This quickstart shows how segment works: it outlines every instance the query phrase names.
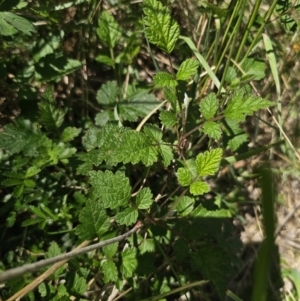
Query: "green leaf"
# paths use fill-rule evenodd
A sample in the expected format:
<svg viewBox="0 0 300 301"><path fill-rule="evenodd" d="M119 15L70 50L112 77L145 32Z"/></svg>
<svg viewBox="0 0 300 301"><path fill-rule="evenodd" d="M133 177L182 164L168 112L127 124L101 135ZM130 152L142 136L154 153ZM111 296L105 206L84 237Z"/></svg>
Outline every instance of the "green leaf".
<svg viewBox="0 0 300 301"><path fill-rule="evenodd" d="M73 139L79 135L82 129L81 129L74 127L68 127L64 129L61 136L61 140L64 142L68 142L73 140Z"/></svg>
<svg viewBox="0 0 300 301"><path fill-rule="evenodd" d="M144 8L143 8L145 16L144 19L145 29L145 33L150 42L156 45L160 48L168 53L171 53L178 39L180 33L178 23L171 19L170 13L167 8L162 6L161 2L154 0L146 0L142 3L144 4Z"/></svg>
<svg viewBox="0 0 300 301"><path fill-rule="evenodd" d="M248 141L248 135L244 133L237 135L233 137L233 138L229 140L228 144L228 148L232 149L230 150L234 152L241 146L241 145L247 141Z"/></svg>
<svg viewBox="0 0 300 301"><path fill-rule="evenodd" d="M202 195L210 191L210 189L207 183L205 182L199 181L195 181L197 182L193 182L190 186L190 193L194 195Z"/></svg>
<svg viewBox="0 0 300 301"><path fill-rule="evenodd" d="M167 127L171 128L175 125L177 124L177 118L174 112L168 111L162 111L159 116L159 120L160 119L162 124Z"/></svg>
<svg viewBox="0 0 300 301"><path fill-rule="evenodd" d="M28 209L33 213L39 217L45 219L47 219L47 216L40 208L32 206L29 206Z"/></svg>
<svg viewBox="0 0 300 301"><path fill-rule="evenodd" d="M222 155L222 149L218 148L210 151L204 151L206 152L200 154L196 157L196 161L197 171L198 176L214 175L217 171L218 170Z"/></svg>
<svg viewBox="0 0 300 301"><path fill-rule="evenodd" d="M217 123L212 121L206 121L203 125L203 129L204 133L208 135L209 138L216 139L220 139L222 132L220 124Z"/></svg>
<svg viewBox="0 0 300 301"><path fill-rule="evenodd" d="M160 128L158 126L151 124L148 123L147 125L146 123L143 129L143 132L155 143L160 143L162 138L162 132Z"/></svg>
<svg viewBox="0 0 300 301"><path fill-rule="evenodd" d="M98 148L98 164L101 160L99 159L105 160L108 165L115 165L120 162L136 164L141 161L144 165L149 166L153 164L158 159L158 151L153 142L148 136L143 133L132 130L128 128L120 127L112 124L108 124L99 129L91 128L83 139L83 143L86 149Z"/></svg>
<svg viewBox="0 0 300 301"><path fill-rule="evenodd" d="M115 255L118 249L118 243L115 243L107 245L102 248L102 251L106 257L111 258ZM116 236L116 233L114 232L107 235L104 235L102 238L103 241L110 239Z"/></svg>
<svg viewBox="0 0 300 301"><path fill-rule="evenodd" d="M27 227L32 225L41 223L45 221L45 219L43 218L37 217L33 217L33 218L26 220L22 222L22 227Z"/></svg>
<svg viewBox="0 0 300 301"><path fill-rule="evenodd" d="M194 198L189 197L187 196L183 196L179 201L175 207L174 208L178 213L178 214L182 216L186 216L194 209L194 205L195 201Z"/></svg>
<svg viewBox="0 0 300 301"><path fill-rule="evenodd" d="M62 43L63 37L61 34L56 34L53 32L49 32L49 33L46 37L42 38L37 41L35 46L33 49L33 57L36 63L37 62L42 58L45 57L49 54L55 53L56 50L60 47Z"/></svg>
<svg viewBox="0 0 300 301"><path fill-rule="evenodd" d="M80 224L76 228L76 233L81 240L88 240L93 239L96 237L101 237L109 228L110 224L110 220L105 211L102 204L98 201L88 199L84 208L80 212L79 218Z"/></svg>
<svg viewBox="0 0 300 301"><path fill-rule="evenodd" d="M101 263L101 265L102 271L104 275L104 283L106 283L111 282L109 281L116 282L118 279L118 272L117 268L115 264L112 260L106 260Z"/></svg>
<svg viewBox="0 0 300 301"><path fill-rule="evenodd" d="M99 104L106 105L113 105L116 103L118 94L119 91L118 86L116 81L108 81L107 83L103 84L100 90L98 90L96 97L97 100Z"/></svg>
<svg viewBox="0 0 300 301"><path fill-rule="evenodd" d="M10 179L6 179L1 182L1 184L5 187L9 187L13 186L22 185L24 181L24 179L8 178Z"/></svg>
<svg viewBox="0 0 300 301"><path fill-rule="evenodd" d="M215 94L213 93L211 93L203 99L200 104L200 111L203 116L206 120L210 120L216 114L218 107L218 100Z"/></svg>
<svg viewBox="0 0 300 301"><path fill-rule="evenodd" d="M225 209L215 210L208 210L201 205L199 205L191 214L191 216L196 217L204 217L223 218L230 218L231 216L231 215L230 211Z"/></svg>
<svg viewBox="0 0 300 301"><path fill-rule="evenodd" d="M237 90L232 96L229 100L226 108L224 112L224 114L226 118L238 121L243 121L247 115L252 115L255 111L269 107L274 105L275 104L271 102L263 99L259 97L257 97L250 95L244 95L244 91L242 90Z"/></svg>
<svg viewBox="0 0 300 301"><path fill-rule="evenodd" d="M36 30L34 26L26 19L22 17L12 13L8 12L0 12L0 35L2 35L7 36L12 35L20 31L29 36L31 36L31 34L36 32Z"/></svg>
<svg viewBox="0 0 300 301"><path fill-rule="evenodd" d="M35 166L32 166L28 168L25 174L25 178L30 178L36 175L41 172L41 169Z"/></svg>
<svg viewBox="0 0 300 301"><path fill-rule="evenodd" d="M58 244L54 241L52 241L48 249L48 250L45 255L45 258L50 258L60 255L62 253L61 249Z"/></svg>
<svg viewBox="0 0 300 301"><path fill-rule="evenodd" d="M106 111L108 110L101 112L96 115L95 120L95 124L98 126L103 126L107 124L109 122L107 121L113 120L115 119L112 111Z"/></svg>
<svg viewBox="0 0 300 301"><path fill-rule="evenodd" d="M24 186L33 188L33 186L34 188L36 184L35 181L29 179L25 179L24 182Z"/></svg>
<svg viewBox="0 0 300 301"><path fill-rule="evenodd" d="M6 222L5 220L6 224L5 222L6 227L10 228L11 227L15 224L16 218L16 212L12 211L11 211L6 218Z"/></svg>
<svg viewBox="0 0 300 301"><path fill-rule="evenodd" d="M191 76L195 75L199 66L199 61L194 59L188 59L184 61L183 61L178 70L176 75L176 79L179 80L185 81L190 79Z"/></svg>
<svg viewBox="0 0 300 301"><path fill-rule="evenodd" d="M25 155L32 155L36 154L36 149L44 143L47 139L40 131L40 130L36 128L34 124L33 124L28 120L17 119L14 123L9 124L5 126L3 131L0 132L0 147L13 154L21 152L23 149Z"/></svg>
<svg viewBox="0 0 300 301"><path fill-rule="evenodd" d="M127 249L121 253L122 259L121 271L122 275L126 278L131 277L133 273L137 266L136 251L135 249Z"/></svg>
<svg viewBox="0 0 300 301"><path fill-rule="evenodd" d="M166 98L170 103L172 107L172 108L175 112L179 110L177 110L178 104L176 93L176 91L175 87L165 87L164 89L164 93Z"/></svg>
<svg viewBox="0 0 300 301"><path fill-rule="evenodd" d="M93 187L93 195L99 199L101 203L102 208L109 208L113 209L122 206L127 206L131 195L131 189L128 178L122 172L118 171L114 174L114 173L108 170L104 172L100 171L92 171L89 173L90 179L90 183Z"/></svg>
<svg viewBox="0 0 300 301"><path fill-rule="evenodd" d="M135 33L132 33L127 43L125 49L124 49L116 60L116 62L124 62L124 63L129 65L132 64L133 60L139 52L140 51L141 41L140 37Z"/></svg>
<svg viewBox="0 0 300 301"><path fill-rule="evenodd" d="M143 188L143 189L139 191L136 197L136 204L139 210L140 209L148 209L151 205L153 202L153 196L150 189L148 188Z"/></svg>
<svg viewBox="0 0 300 301"><path fill-rule="evenodd" d="M47 130L52 131L56 131L62 124L63 123L66 112L66 110L63 110L59 108L57 108L53 95L54 92L53 87L48 87L45 91L42 98L42 102L39 103L39 113L40 113L39 117L41 124L43 124Z"/></svg>
<svg viewBox="0 0 300 301"><path fill-rule="evenodd" d="M189 186L191 183L193 178L192 177L192 173L186 168L185 168L182 167L177 170L177 176L179 183L183 186Z"/></svg>
<svg viewBox="0 0 300 301"><path fill-rule="evenodd" d="M116 44L119 40L121 36L121 31L118 24L115 20L113 16L111 16L108 12L104 10L101 14L98 24L99 24L99 28L97 29L97 33L99 37L108 47L113 48L114 48Z"/></svg>
<svg viewBox="0 0 300 301"><path fill-rule="evenodd" d="M141 90L143 91L138 91L132 95L130 97L128 101L123 101L118 104L119 112L119 114L123 120L133 121L137 121L139 117L143 117L147 116L150 112L156 108L159 103L153 94L149 94L147 93L149 92Z"/></svg>
<svg viewBox="0 0 300 301"><path fill-rule="evenodd" d="M143 239L139 246L140 253L143 254L147 252L154 252L155 250L155 243L153 239L151 238L147 239L143 238Z"/></svg>
<svg viewBox="0 0 300 301"><path fill-rule="evenodd" d="M115 62L109 57L105 55L99 55L94 59L100 63L113 67L115 67Z"/></svg>
<svg viewBox="0 0 300 301"><path fill-rule="evenodd" d="M176 87L178 84L178 82L174 79L172 75L166 72L159 71L154 77L153 80L156 86L161 87L171 87L169 88Z"/></svg>
<svg viewBox="0 0 300 301"><path fill-rule="evenodd" d="M166 167L169 166L174 157L173 151L171 147L167 145L161 144L160 144L158 149L159 153L162 158L163 165Z"/></svg>
<svg viewBox="0 0 300 301"><path fill-rule="evenodd" d="M265 78L265 73L266 65L264 61L254 60L256 59L251 58L247 58L243 61L242 68L248 75L252 75L253 76L253 80L260 80L264 78Z"/></svg>
<svg viewBox="0 0 300 301"><path fill-rule="evenodd" d="M117 213L116 218L116 222L121 225L126 225L128 226L136 222L138 217L138 212L135 208L131 207L129 208L127 208Z"/></svg>
<svg viewBox="0 0 300 301"><path fill-rule="evenodd" d="M86 282L85 278L84 278L80 276L76 273L68 273L66 278L66 282L65 285L70 295L79 295L79 296L86 292L88 285Z"/></svg>

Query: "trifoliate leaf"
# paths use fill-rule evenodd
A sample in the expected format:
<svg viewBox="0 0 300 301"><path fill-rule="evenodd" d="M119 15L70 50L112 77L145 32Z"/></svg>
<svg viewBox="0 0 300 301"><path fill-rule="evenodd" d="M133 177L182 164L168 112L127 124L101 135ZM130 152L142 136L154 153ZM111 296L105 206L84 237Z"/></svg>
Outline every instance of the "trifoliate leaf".
<svg viewBox="0 0 300 301"><path fill-rule="evenodd" d="M203 125L203 129L204 133L208 135L209 138L216 139L220 139L222 132L220 124L217 123L212 121L206 121Z"/></svg>
<svg viewBox="0 0 300 301"><path fill-rule="evenodd" d="M159 120L160 119L162 124L167 127L171 128L177 123L177 119L175 114L173 113L175 112L167 111L162 111L159 116Z"/></svg>
<svg viewBox="0 0 300 301"><path fill-rule="evenodd" d="M148 114L155 108L156 108L159 103L153 94L150 94L146 91L142 90L137 92L130 96L130 97L128 101L123 101L118 104L119 114L123 120L133 121L137 121L139 117L144 117Z"/></svg>
<svg viewBox="0 0 300 301"><path fill-rule="evenodd" d="M183 61L178 70L176 75L176 79L179 80L186 81L184 80L189 80L191 76L195 75L199 66L199 61L195 59L188 59L184 61Z"/></svg>
<svg viewBox="0 0 300 301"><path fill-rule="evenodd" d="M102 208L110 208L112 209L128 205L128 202L131 196L131 189L128 178L122 172L118 171L114 174L114 173L108 170L104 172L100 171L92 171L89 173L90 179L90 183L93 187L93 195L98 198L101 204Z"/></svg>
<svg viewBox="0 0 300 301"><path fill-rule="evenodd" d="M187 196L183 196L179 201L175 207L174 208L178 213L181 216L186 216L194 209L194 205L195 201L193 198Z"/></svg>
<svg viewBox="0 0 300 301"><path fill-rule="evenodd" d="M218 170L222 155L222 149L219 148L208 151L204 151L206 152L197 155L196 160L197 172L198 176L202 176L211 175L215 174Z"/></svg>
<svg viewBox="0 0 300 301"><path fill-rule="evenodd" d="M190 171L186 168L185 168L182 167L177 170L177 176L179 183L183 186L187 186L191 184L192 180L192 175Z"/></svg>
<svg viewBox="0 0 300 301"><path fill-rule="evenodd" d="M168 53L171 53L180 34L178 23L171 19L170 13L167 8L162 6L160 2L156 0L146 0L142 3L144 4L144 8L143 8L145 16L144 19L145 27L145 31L146 35L150 42L156 45L160 48Z"/></svg>
<svg viewBox="0 0 300 301"><path fill-rule="evenodd" d="M173 151L171 147L167 145L161 144L158 149L159 153L162 158L162 162L165 167L169 166L174 157Z"/></svg>
<svg viewBox="0 0 300 301"><path fill-rule="evenodd" d="M131 207L129 208L127 208L117 213L116 218L116 222L121 225L126 225L128 226L136 222L138 217L138 212L135 208Z"/></svg>
<svg viewBox="0 0 300 301"><path fill-rule="evenodd" d="M193 182L190 186L190 193L194 195L202 195L210 191L210 189L207 183L205 182L199 181L195 181L197 182Z"/></svg>
<svg viewBox="0 0 300 301"><path fill-rule="evenodd" d="M118 279L118 272L117 268L115 264L112 260L106 260L102 262L101 267L102 271L104 275L104 283L112 282L116 282Z"/></svg>
<svg viewBox="0 0 300 301"><path fill-rule="evenodd" d="M247 115L252 115L255 111L269 107L274 105L275 104L271 102L266 100L259 97L255 97L251 95L244 95L244 91L242 90L237 90L232 96L229 100L226 108L224 112L224 114L226 118L238 121L243 121Z"/></svg>
<svg viewBox="0 0 300 301"><path fill-rule="evenodd" d="M211 93L203 99L200 104L200 111L204 118L207 120L211 119L216 114L218 107L218 100L215 94L213 93Z"/></svg>
<svg viewBox="0 0 300 301"><path fill-rule="evenodd" d="M172 75L166 72L159 72L154 76L153 80L156 86L159 87L176 87L178 84L178 82L174 79Z"/></svg>
<svg viewBox="0 0 300 301"><path fill-rule="evenodd" d="M61 140L64 142L68 142L72 140L80 134L81 130L81 129L73 127L68 127L66 128L65 128L61 136Z"/></svg>
<svg viewBox="0 0 300 301"><path fill-rule="evenodd" d="M121 30L118 24L115 20L113 16L111 16L108 12L104 10L101 14L98 24L99 24L99 28L97 29L97 33L99 37L108 47L113 48L114 48L116 44L119 40L121 36Z"/></svg>
<svg viewBox="0 0 300 301"><path fill-rule="evenodd" d="M153 202L153 196L150 189L148 188L144 188L137 194L136 199L136 204L139 209L148 209L151 205Z"/></svg>
<svg viewBox="0 0 300 301"><path fill-rule="evenodd" d="M131 277L133 273L137 266L136 250L134 249L127 249L121 253L122 259L121 272L125 278Z"/></svg>
<svg viewBox="0 0 300 301"><path fill-rule="evenodd" d="M115 81L108 81L107 83L103 84L101 88L98 91L96 95L96 98L99 104L106 105L114 105L116 102L118 94L118 89L117 82Z"/></svg>
<svg viewBox="0 0 300 301"><path fill-rule="evenodd" d="M110 221L101 203L100 204L101 200L96 200L98 201L88 199L86 205L80 212L79 218L80 224L76 228L76 233L81 240L88 240L93 239L96 237L101 237L108 230L110 225Z"/></svg>
<svg viewBox="0 0 300 301"><path fill-rule="evenodd" d="M231 216L231 215L230 211L225 209L215 210L208 210L201 205L199 205L191 214L191 216L198 217L205 217L224 218L230 218Z"/></svg>

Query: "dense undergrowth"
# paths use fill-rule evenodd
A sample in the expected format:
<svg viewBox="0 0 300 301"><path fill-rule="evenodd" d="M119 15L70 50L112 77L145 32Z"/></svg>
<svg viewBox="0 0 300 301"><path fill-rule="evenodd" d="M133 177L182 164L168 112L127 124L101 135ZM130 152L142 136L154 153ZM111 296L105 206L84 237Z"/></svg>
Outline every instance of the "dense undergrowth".
<svg viewBox="0 0 300 301"><path fill-rule="evenodd" d="M30 2L6 0L0 3L1 67L1 107L0 158L1 162L0 279L1 299L6 300L137 300L277 300L285 298L277 248L274 243L276 194L271 167L267 162L270 148L297 158L297 152L284 132L280 69L275 58L282 57L282 51L273 38L279 29L287 37L294 35L291 63L297 54L297 5L288 1L206 1L99 1L91 0ZM233 221L243 221L243 211L251 199L246 190L247 177L262 189L259 203L263 220L264 238L257 246L258 254L248 256L240 237L240 230ZM246 256L256 262L251 269L248 283L240 286ZM238 168L239 161L251 165L252 173L245 177L240 176L248 167ZM299 298L299 285L292 288L292 298ZM261 158L257 164L250 164L257 156ZM266 129L273 129L271 137ZM268 83L270 77L274 86Z"/></svg>

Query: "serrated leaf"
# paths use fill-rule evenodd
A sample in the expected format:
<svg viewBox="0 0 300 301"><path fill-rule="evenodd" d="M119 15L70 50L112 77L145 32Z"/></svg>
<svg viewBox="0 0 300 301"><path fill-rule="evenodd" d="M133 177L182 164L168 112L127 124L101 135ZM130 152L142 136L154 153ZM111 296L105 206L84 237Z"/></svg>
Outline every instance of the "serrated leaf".
<svg viewBox="0 0 300 301"><path fill-rule="evenodd" d="M156 86L161 87L176 87L178 84L178 82L174 79L172 75L166 72L161 72L163 71L159 72L154 76L153 80Z"/></svg>
<svg viewBox="0 0 300 301"><path fill-rule="evenodd" d="M70 127L68 127L64 129L61 136L61 140L64 142L67 142L71 141L80 134L81 130L80 128Z"/></svg>
<svg viewBox="0 0 300 301"><path fill-rule="evenodd" d="M76 273L68 273L66 278L66 282L65 285L70 295L79 295L79 296L86 292L88 285L86 282L85 278L84 278L80 276Z"/></svg>
<svg viewBox="0 0 300 301"><path fill-rule="evenodd" d="M108 81L107 83L103 84L100 90L99 89L96 95L96 98L99 104L106 105L113 105L116 103L119 90L118 92L118 89L117 82L115 81Z"/></svg>
<svg viewBox="0 0 300 301"><path fill-rule="evenodd" d="M183 61L178 70L176 75L176 79L179 80L186 81L184 80L189 80L191 76L195 75L199 66L199 61L194 59L185 59L187 60Z"/></svg>
<svg viewBox="0 0 300 301"><path fill-rule="evenodd" d="M45 257L48 258L54 257L60 255L62 253L61 250L61 249L58 244L54 241L52 241L49 247L47 253L46 251Z"/></svg>
<svg viewBox="0 0 300 301"><path fill-rule="evenodd" d="M113 48L114 48L121 36L121 30L118 24L115 20L113 16L111 16L108 12L104 10L101 14L99 21L99 28L97 29L97 33L99 37L108 47Z"/></svg>
<svg viewBox="0 0 300 301"><path fill-rule="evenodd" d="M178 214L182 216L186 216L194 209L194 205L195 201L194 198L189 197L187 196L183 196L179 201L175 207L174 208L178 213Z"/></svg>
<svg viewBox="0 0 300 301"><path fill-rule="evenodd" d="M95 118L95 124L98 126L103 126L107 124L109 120L114 120L114 115L112 111L109 111L105 110L105 111L98 113Z"/></svg>
<svg viewBox="0 0 300 301"><path fill-rule="evenodd" d="M76 233L80 239L84 240L88 240L93 239L96 237L101 237L108 230L110 225L110 221L104 209L102 204L100 204L101 200L97 201L88 199L84 208L80 211L79 220L81 222L76 228Z"/></svg>
<svg viewBox="0 0 300 301"><path fill-rule="evenodd" d="M47 88L43 95L42 102L39 103L39 113L40 113L39 117L41 124L45 126L47 130L52 131L56 131L62 124L63 123L66 112L66 110L62 110L62 109L57 107L54 100L53 96L54 90L53 92L53 87L48 87L50 88Z"/></svg>
<svg viewBox="0 0 300 301"><path fill-rule="evenodd" d="M45 219L47 219L47 216L46 215L40 208L32 206L29 206L28 209L33 213L39 217Z"/></svg>
<svg viewBox="0 0 300 301"><path fill-rule="evenodd" d="M162 111L159 116L159 120L160 119L162 124L167 127L171 128L175 125L177 124L177 118L174 112L168 111Z"/></svg>
<svg viewBox="0 0 300 301"><path fill-rule="evenodd" d="M213 93L211 93L207 96L206 96L200 104L200 111L204 118L207 120L211 119L216 114L218 107L218 100L215 94Z"/></svg>
<svg viewBox="0 0 300 301"><path fill-rule="evenodd" d="M89 173L90 179L90 183L93 187L93 195L100 199L101 204L102 208L109 208L113 209L122 206L127 206L129 200L131 196L131 189L128 178L122 172L118 171L114 174L114 173L108 170L104 172L100 171L92 171Z"/></svg>
<svg viewBox="0 0 300 301"><path fill-rule="evenodd" d="M30 178L36 175L41 172L41 169L40 168L35 166L32 166L28 168L25 174L25 178Z"/></svg>
<svg viewBox="0 0 300 301"><path fill-rule="evenodd" d="M128 226L136 222L138 217L138 212L135 208L129 207L131 208L127 208L117 213L116 218L116 222L121 225L126 225Z"/></svg>
<svg viewBox="0 0 300 301"><path fill-rule="evenodd" d="M162 158L163 165L166 167L169 166L174 157L173 151L171 147L167 145L161 144L160 144L158 149L159 153Z"/></svg>
<svg viewBox="0 0 300 301"><path fill-rule="evenodd" d="M247 115L251 116L254 112L274 105L275 104L271 102L261 98L250 95L244 95L244 91L242 90L237 90L232 96L229 100L226 108L224 112L224 114L226 118L238 121L243 121Z"/></svg>
<svg viewBox="0 0 300 301"><path fill-rule="evenodd" d="M193 182L190 186L190 193L196 196L197 195L202 195L210 191L210 189L207 183L205 182L199 181L195 181L197 182Z"/></svg>
<svg viewBox="0 0 300 301"><path fill-rule="evenodd" d="M119 112L119 114L123 120L133 121L137 121L139 117L145 117L149 113L156 108L159 103L153 94L150 94L146 91L139 91L130 96L130 97L128 101L123 101L118 104Z"/></svg>
<svg viewBox="0 0 300 301"><path fill-rule="evenodd" d="M151 239L143 239L139 246L140 254L143 254L147 252L154 252L155 250L155 244L154 240L150 238Z"/></svg>
<svg viewBox="0 0 300 301"><path fill-rule="evenodd" d="M247 58L243 61L242 68L248 75L252 75L255 77L252 79L256 80L260 80L264 78L265 77L265 73L266 65L264 61L254 60L256 59L251 58Z"/></svg>
<svg viewBox="0 0 300 301"><path fill-rule="evenodd" d="M139 210L140 209L148 209L151 205L153 202L153 196L150 189L148 188L144 188L137 194L136 199L136 204Z"/></svg>
<svg viewBox="0 0 300 301"><path fill-rule="evenodd" d="M203 152L205 153L200 153L196 158L196 163L198 177L199 176L214 175L217 171L218 170L222 155L222 149L219 148L208 151Z"/></svg>
<svg viewBox="0 0 300 301"><path fill-rule="evenodd" d="M45 57L49 54L50 54L54 53L61 44L62 42L62 38L63 38L60 34L56 34L53 32L49 33L46 37L40 39L36 42L35 46L33 49L33 57L36 63L37 62L42 58Z"/></svg>
<svg viewBox="0 0 300 301"><path fill-rule="evenodd" d="M26 19L22 17L12 13L8 12L0 12L0 35L8 36L16 33L20 31L29 36L31 36L31 34L36 32L36 28Z"/></svg>
<svg viewBox="0 0 300 301"><path fill-rule="evenodd" d="M106 257L111 258L115 255L118 249L118 243L113 243L103 247L102 250L102 251ZM116 233L111 233L108 235L104 235L102 238L103 241L110 239L116 236Z"/></svg>
<svg viewBox="0 0 300 301"><path fill-rule="evenodd" d="M34 188L36 184L35 181L34 181L30 179L25 179L24 182L24 186L33 188L33 186Z"/></svg>
<svg viewBox="0 0 300 301"><path fill-rule="evenodd" d="M175 87L165 87L164 89L164 93L166 98L170 103L172 107L172 108L175 112L179 110L177 110L178 104L176 93L176 91Z"/></svg>
<svg viewBox="0 0 300 301"><path fill-rule="evenodd" d="M6 227L10 228L11 227L15 224L16 218L16 212L12 211L7 215L9 216L6 216L6 220L5 223Z"/></svg>
<svg viewBox="0 0 300 301"><path fill-rule="evenodd" d="M127 249L121 253L122 259L121 272L125 278L131 277L133 273L137 266L136 250L134 249Z"/></svg>
<svg viewBox="0 0 300 301"><path fill-rule="evenodd" d="M237 135L230 139L228 143L228 147L226 147L231 149L231 151L235 152L241 145L247 141L248 141L248 135L244 133Z"/></svg>
<svg viewBox="0 0 300 301"><path fill-rule="evenodd" d="M162 136L163 135L161 130L158 126L151 124L145 124L144 128L143 126L143 131L153 142L157 143L161 142Z"/></svg>
<svg viewBox="0 0 300 301"><path fill-rule="evenodd" d="M150 42L156 45L168 53L171 53L176 43L180 33L178 23L171 19L170 13L167 8L162 6L161 2L154 0L145 0L143 10L144 10L145 18L144 17L145 31L146 35Z"/></svg>
<svg viewBox="0 0 300 301"><path fill-rule="evenodd" d="M126 64L130 65L137 54L139 53L141 44L141 40L139 36L135 33L133 33L130 37L125 48L120 55L116 60L116 62L123 62Z"/></svg>
<svg viewBox="0 0 300 301"><path fill-rule="evenodd" d="M212 121L206 121L203 125L203 129L204 133L208 135L209 138L216 139L220 139L222 132L220 124Z"/></svg>
<svg viewBox="0 0 300 301"><path fill-rule="evenodd" d="M177 170L177 175L176 173L179 183L183 186L189 186L191 183L193 178L192 177L192 173L186 168L185 168L182 167Z"/></svg>
<svg viewBox="0 0 300 301"><path fill-rule="evenodd" d="M105 55L99 55L94 59L100 63L113 67L115 67L115 62L109 57Z"/></svg>
<svg viewBox="0 0 300 301"><path fill-rule="evenodd" d="M22 185L24 181L23 179L9 178L10 179L6 179L1 182L1 184L5 187L9 187L13 186Z"/></svg>
<svg viewBox="0 0 300 301"><path fill-rule="evenodd" d="M118 279L118 272L117 268L115 264L112 260L104 260L101 265L102 271L104 275L104 283L106 283L111 282L109 281L116 282Z"/></svg>
<svg viewBox="0 0 300 301"><path fill-rule="evenodd" d="M98 160L99 162L101 157L108 165L115 165L120 162L136 164L141 161L144 165L149 166L153 164L158 159L158 151L153 142L144 133L135 131L128 128L120 127L111 124L107 124L101 129L97 129L93 128L87 132L86 136L83 139L84 146L88 149L98 147Z"/></svg>
<svg viewBox="0 0 300 301"><path fill-rule="evenodd" d="M213 210L208 210L201 205L199 205L191 214L191 216L196 217L204 217L223 218L230 218L231 216L231 215L230 211L225 209Z"/></svg>

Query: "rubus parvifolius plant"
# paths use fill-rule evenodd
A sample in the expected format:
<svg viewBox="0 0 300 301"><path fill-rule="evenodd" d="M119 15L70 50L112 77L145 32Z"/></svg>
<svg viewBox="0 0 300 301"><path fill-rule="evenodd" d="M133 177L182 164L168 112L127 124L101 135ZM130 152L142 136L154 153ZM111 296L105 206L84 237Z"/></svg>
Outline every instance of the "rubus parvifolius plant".
<svg viewBox="0 0 300 301"><path fill-rule="evenodd" d="M171 72L158 71L153 78L155 88L164 91L164 100L160 103L148 90L120 85L115 81L108 81L97 91L96 100L103 109L95 118L95 126L90 125L85 129L68 126L66 119L67 110L58 106L53 96L53 89L47 88L39 104L38 121L19 119L5 127L0 134L2 185L5 196L2 201L3 230L1 252L1 269L0 282L5 282L4 297L19 298L25 296L29 300L68 300L72 297L81 300L88 300L90 290L93 296L112 298L115 293L128 300L159 300L171 295L203 293L208 284L214 289L212 295L222 300L239 264L240 241L233 238L231 218L233 213L222 200L222 192L229 190L217 183L216 177L220 164L225 162L225 150L236 152L247 139L239 124L256 111L272 105L270 101L252 95L249 85L235 81L236 71L232 68L227 76L228 92L222 85L189 38L180 35L179 25L171 17L169 10L156 0L144 0L143 4L145 36L150 45L164 52L170 59ZM103 12L100 17L97 33L101 42L108 47L112 54L122 35L120 28L111 14ZM97 60L117 69L116 63L131 64L140 48L130 38L128 46L117 59L114 55L99 54ZM203 67L220 93L209 93L198 101L198 79ZM191 57L183 60L177 70L172 66L171 55L180 39L191 51ZM2 244L13 233L20 233L12 239L23 240L18 249L10 250L10 244ZM243 64L246 74L256 76L248 59ZM42 281L33 279L39 269L43 269ZM49 260L44 262L37 259L40 252ZM77 249L61 256L60 254L77 245ZM55 264L52 268L45 270L48 264ZM38 291L33 294L33 288L38 285ZM82 144L78 139L83 131ZM99 244L93 245L95 239L100 240ZM9 271L6 267L18 269Z"/></svg>

